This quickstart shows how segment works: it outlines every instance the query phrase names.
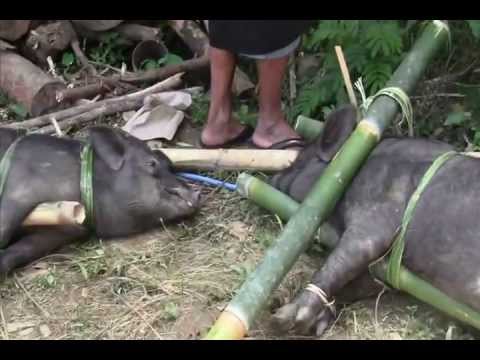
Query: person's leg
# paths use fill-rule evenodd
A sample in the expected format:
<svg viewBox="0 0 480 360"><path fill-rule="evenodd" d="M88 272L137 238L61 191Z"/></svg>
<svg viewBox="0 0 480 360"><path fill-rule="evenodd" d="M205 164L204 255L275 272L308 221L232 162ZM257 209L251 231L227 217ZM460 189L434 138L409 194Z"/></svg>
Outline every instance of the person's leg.
<svg viewBox="0 0 480 360"><path fill-rule="evenodd" d="M202 143L207 146L219 146L235 138L241 134L245 128L238 122L232 119L232 84L236 63L236 59L234 54L228 51L210 47L209 52L211 67L211 100L207 123L201 134Z"/></svg>
<svg viewBox="0 0 480 360"><path fill-rule="evenodd" d="M257 126L252 139L256 146L266 148L281 141L289 139L301 139L290 126L287 122L281 108L282 83L288 64L289 56L280 57L282 58L258 60L257 64L259 80L259 116Z"/></svg>

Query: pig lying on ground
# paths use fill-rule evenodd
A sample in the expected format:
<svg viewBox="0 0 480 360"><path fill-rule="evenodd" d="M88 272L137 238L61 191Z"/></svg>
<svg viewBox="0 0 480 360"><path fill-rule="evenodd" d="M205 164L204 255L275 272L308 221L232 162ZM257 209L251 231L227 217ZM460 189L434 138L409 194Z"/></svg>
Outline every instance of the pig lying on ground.
<svg viewBox="0 0 480 360"><path fill-rule="evenodd" d="M304 334L322 334L334 320L335 306L326 306L331 300L345 292L355 294L349 300L359 299L381 289L372 280L368 272L368 265L381 257L391 248L397 230L401 224L407 203L427 170L440 155L453 150L451 146L441 142L423 139L402 139L388 138L381 141L371 154L328 219L328 223L338 234L338 243L321 268L313 276L310 289L305 289L290 303L280 308L273 317L273 324L280 332L291 331ZM460 155L456 155L445 163L432 178L420 198L405 236L405 249L402 264L415 274L458 301L480 311L480 242L478 237L480 227L480 159ZM327 120L323 134L303 150L291 167L275 175L271 181L273 186L300 202L305 198L314 183L339 149L356 127L356 115L353 107L344 107L334 112Z"/></svg>
<svg viewBox="0 0 480 360"><path fill-rule="evenodd" d="M0 196L0 244L7 244L0 252L0 276L4 276L13 270L49 254L69 243L86 238L90 231L86 226L48 226L32 228L20 227L26 217L37 205L47 202L68 201L81 201L80 179L81 175L81 153L84 146L80 141L43 135L28 135L11 129L0 129L0 160L4 157L7 150L17 138L22 137L14 149L4 188ZM93 152L93 221L95 234L102 238L123 237L146 231L158 226L163 222L173 221L193 214L199 205L199 194L172 174L170 161L162 153L152 151L141 141L122 131L103 127L94 127L89 130L88 142Z"/></svg>

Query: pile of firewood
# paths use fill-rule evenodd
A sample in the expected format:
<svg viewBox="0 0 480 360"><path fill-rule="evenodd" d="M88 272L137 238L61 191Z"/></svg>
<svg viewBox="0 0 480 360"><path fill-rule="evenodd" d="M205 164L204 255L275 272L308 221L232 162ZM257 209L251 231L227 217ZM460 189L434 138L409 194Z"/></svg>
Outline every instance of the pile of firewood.
<svg viewBox="0 0 480 360"><path fill-rule="evenodd" d="M180 63L172 64L149 70L141 70L141 63L149 59L157 60L168 53L160 26L154 21L98 20L52 20L48 21L28 20L0 20L0 90L13 100L24 106L32 118L25 121L4 125L11 128L28 128L43 133L51 133L77 125L83 125L102 116L136 110L141 107L146 96L163 91L181 87L183 83L181 74L204 70L208 70L208 36L202 28L201 23L191 20L167 20L168 27L176 34L191 51L192 57ZM131 47L129 71L124 68L108 76L98 72L92 61L85 55L83 45L87 41L99 41L105 32L114 32L118 34L125 45ZM69 81L56 74L55 65L64 52L71 49L81 66L79 81ZM239 94L254 87L247 75L237 69L235 77L233 92Z"/></svg>

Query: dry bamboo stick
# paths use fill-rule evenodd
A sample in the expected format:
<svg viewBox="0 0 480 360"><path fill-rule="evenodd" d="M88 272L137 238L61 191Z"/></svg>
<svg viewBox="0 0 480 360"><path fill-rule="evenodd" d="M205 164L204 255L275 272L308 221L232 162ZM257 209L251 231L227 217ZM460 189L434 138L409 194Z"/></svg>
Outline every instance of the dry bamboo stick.
<svg viewBox="0 0 480 360"><path fill-rule="evenodd" d="M85 221L86 215L85 208L79 202L65 201L61 201L62 202L45 203L38 205L29 215L24 221L22 225L25 226L36 226L59 225L81 225Z"/></svg>
<svg viewBox="0 0 480 360"><path fill-rule="evenodd" d="M244 171L249 170L263 171L267 172L274 171L279 171L289 167L298 155L298 150L268 150L246 149L186 149L166 148L160 150L171 160L175 168L180 169L213 170L221 169L226 170L240 170Z"/></svg>

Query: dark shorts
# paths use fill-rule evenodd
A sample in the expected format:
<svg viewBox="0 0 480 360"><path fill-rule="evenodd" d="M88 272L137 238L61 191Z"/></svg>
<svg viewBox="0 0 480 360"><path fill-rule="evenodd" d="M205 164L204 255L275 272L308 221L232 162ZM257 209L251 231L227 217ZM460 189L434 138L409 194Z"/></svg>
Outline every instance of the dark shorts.
<svg viewBox="0 0 480 360"><path fill-rule="evenodd" d="M287 55L296 49L300 41L301 35L307 31L315 22L314 20L209 20L208 25L210 44L211 46L247 56L255 58L277 58Z"/></svg>

